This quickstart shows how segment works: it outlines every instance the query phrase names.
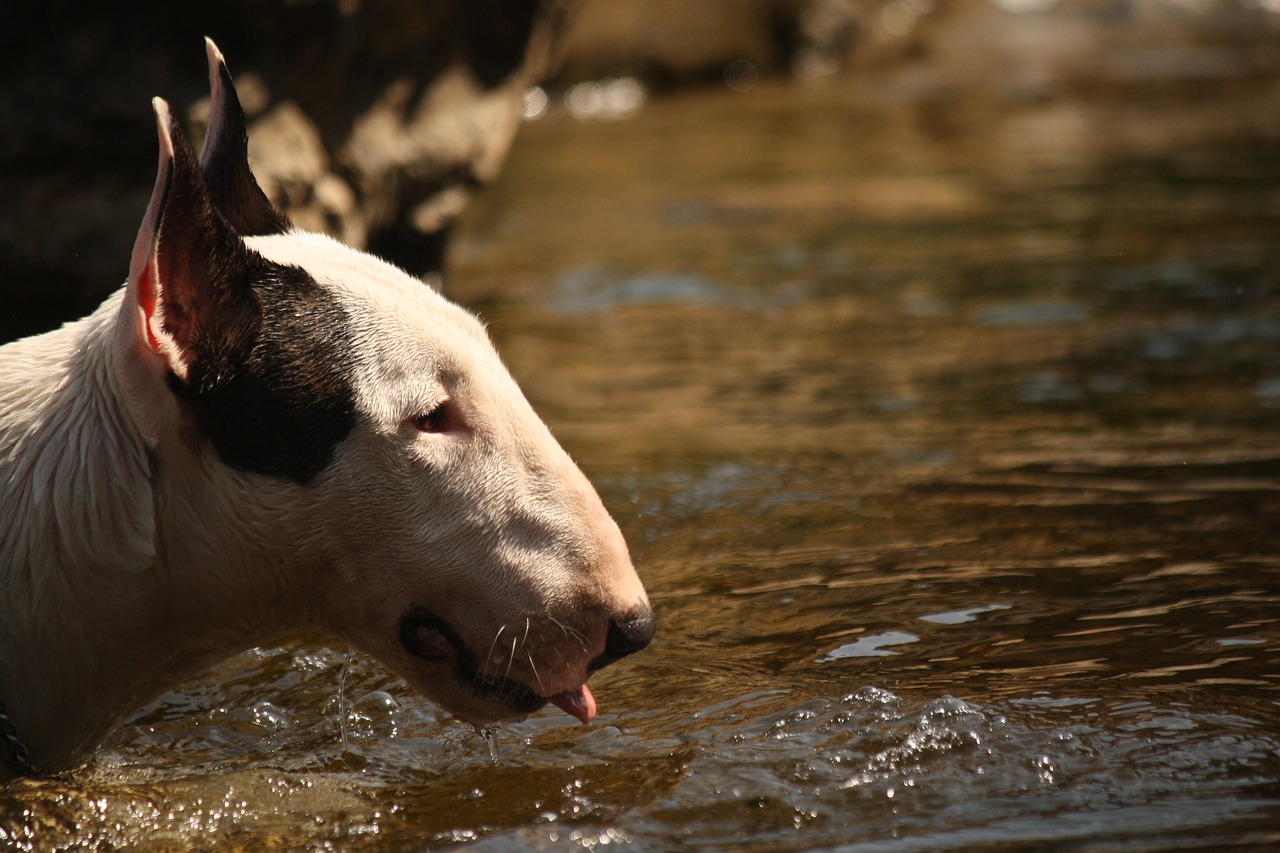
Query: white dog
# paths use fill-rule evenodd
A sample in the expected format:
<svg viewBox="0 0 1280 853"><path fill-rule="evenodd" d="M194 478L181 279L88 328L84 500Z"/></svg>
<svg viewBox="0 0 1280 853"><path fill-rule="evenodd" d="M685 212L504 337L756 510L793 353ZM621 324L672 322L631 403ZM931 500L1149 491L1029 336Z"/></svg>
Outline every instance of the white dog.
<svg viewBox="0 0 1280 853"><path fill-rule="evenodd" d="M397 268L321 236L295 230L269 203L248 170L244 116L220 52L207 42L213 103L209 131L198 161L163 100L154 100L160 146L158 174L124 287L84 320L0 348L0 776L56 772L86 757L117 722L178 681L220 659L302 627L329 631L377 658L459 719L479 725L520 718L551 702L585 723L596 713L586 679L596 669L649 644L654 618L619 531L588 482L528 405L476 319Z"/></svg>

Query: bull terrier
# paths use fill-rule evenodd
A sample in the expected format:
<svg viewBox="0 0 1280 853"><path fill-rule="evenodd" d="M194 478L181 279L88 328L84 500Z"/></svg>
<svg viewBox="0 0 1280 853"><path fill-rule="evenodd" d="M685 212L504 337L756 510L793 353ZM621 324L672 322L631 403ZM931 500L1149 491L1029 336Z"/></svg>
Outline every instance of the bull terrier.
<svg viewBox="0 0 1280 853"><path fill-rule="evenodd" d="M459 720L481 727L524 717L550 703L586 724L596 712L588 675L650 643L655 620L621 534L592 487L530 407L475 317L383 260L295 228L270 203L249 171L245 119L222 54L207 40L212 105L208 133L198 158L163 99L153 101L159 141L158 175L131 257L128 281L93 314L55 331L0 346L0 776L59 772L86 758L115 725L175 683L232 654L300 629L320 629L373 656Z"/></svg>

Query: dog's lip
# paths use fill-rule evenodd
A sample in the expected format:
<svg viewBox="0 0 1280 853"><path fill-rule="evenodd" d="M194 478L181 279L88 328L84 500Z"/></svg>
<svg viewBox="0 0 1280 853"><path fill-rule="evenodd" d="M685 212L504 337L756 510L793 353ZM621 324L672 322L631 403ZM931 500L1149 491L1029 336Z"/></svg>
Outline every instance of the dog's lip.
<svg viewBox="0 0 1280 853"><path fill-rule="evenodd" d="M418 658L431 662L443 662L456 658L459 650L453 639L437 629L425 625L415 626L411 634L401 630L401 642L406 651Z"/></svg>
<svg viewBox="0 0 1280 853"><path fill-rule="evenodd" d="M487 673L478 666L474 655L447 621L428 609L414 605L402 617L399 630L401 646L412 656L431 663L453 663L453 678L477 699L504 706L517 714L526 716L551 703L585 725L595 717L597 709L595 698L585 683L550 696L544 696L516 679Z"/></svg>

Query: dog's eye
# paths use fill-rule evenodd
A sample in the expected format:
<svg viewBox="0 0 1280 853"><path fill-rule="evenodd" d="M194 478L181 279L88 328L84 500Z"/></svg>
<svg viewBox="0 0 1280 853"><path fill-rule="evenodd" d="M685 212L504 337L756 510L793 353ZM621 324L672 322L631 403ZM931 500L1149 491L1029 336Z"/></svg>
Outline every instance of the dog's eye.
<svg viewBox="0 0 1280 853"><path fill-rule="evenodd" d="M447 431L448 427L448 404L443 402L436 405L429 410L419 415L413 419L413 424L416 429L422 432L439 433Z"/></svg>

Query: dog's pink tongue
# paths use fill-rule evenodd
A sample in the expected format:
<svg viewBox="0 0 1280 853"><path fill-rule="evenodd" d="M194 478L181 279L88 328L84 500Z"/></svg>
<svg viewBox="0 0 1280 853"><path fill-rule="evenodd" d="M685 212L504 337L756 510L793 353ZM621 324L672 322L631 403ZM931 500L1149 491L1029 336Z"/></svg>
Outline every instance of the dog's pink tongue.
<svg viewBox="0 0 1280 853"><path fill-rule="evenodd" d="M589 723L596 714L596 704L593 694L584 683L581 687L551 697L550 701L566 713L576 718L584 725Z"/></svg>

